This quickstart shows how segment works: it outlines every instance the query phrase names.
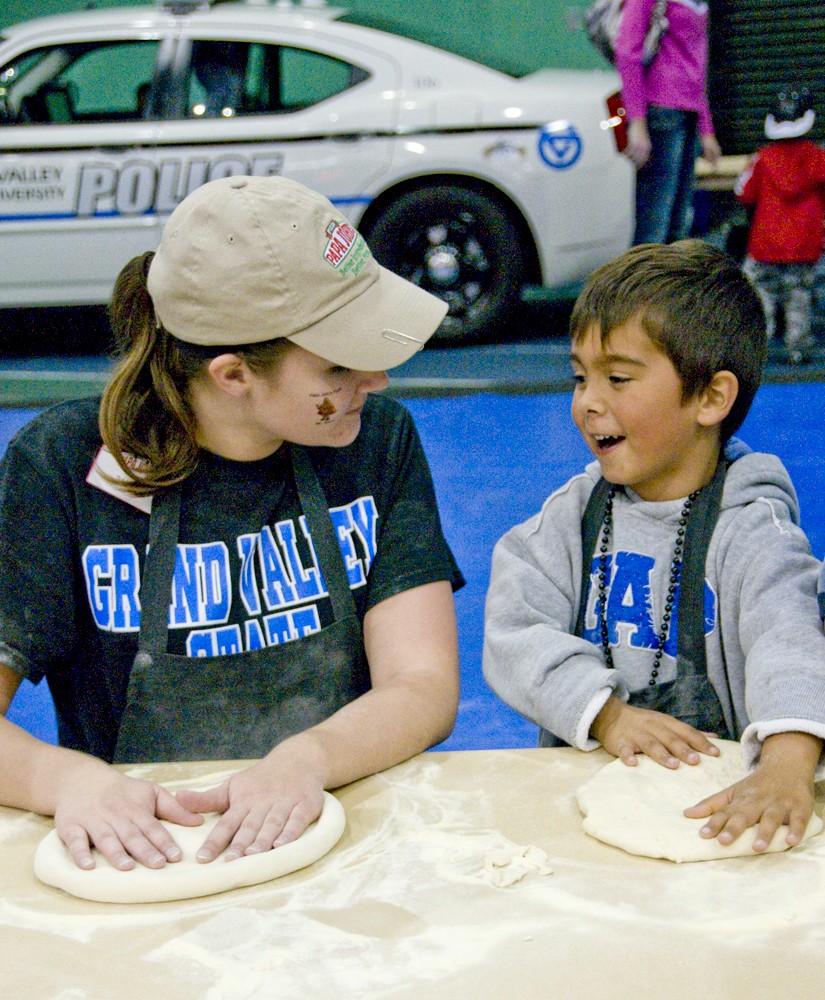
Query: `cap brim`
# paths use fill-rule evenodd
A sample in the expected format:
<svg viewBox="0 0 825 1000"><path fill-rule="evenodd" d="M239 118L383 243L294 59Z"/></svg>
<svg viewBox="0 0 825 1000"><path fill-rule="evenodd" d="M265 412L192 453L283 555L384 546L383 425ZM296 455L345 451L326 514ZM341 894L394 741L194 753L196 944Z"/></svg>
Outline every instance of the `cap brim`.
<svg viewBox="0 0 825 1000"><path fill-rule="evenodd" d="M288 337L291 342L338 365L361 371L383 371L398 366L422 349L441 323L448 309L447 303L383 267L378 266L378 278L359 295L314 325Z"/></svg>

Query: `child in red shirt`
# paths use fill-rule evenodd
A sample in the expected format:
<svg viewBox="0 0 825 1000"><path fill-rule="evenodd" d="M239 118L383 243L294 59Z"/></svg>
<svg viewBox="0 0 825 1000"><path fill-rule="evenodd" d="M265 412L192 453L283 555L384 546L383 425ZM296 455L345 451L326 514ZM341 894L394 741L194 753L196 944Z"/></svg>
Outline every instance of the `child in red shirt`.
<svg viewBox="0 0 825 1000"><path fill-rule="evenodd" d="M766 116L765 135L773 142L759 150L737 182L735 192L742 203L754 207L744 268L758 291L766 314L768 338L775 333L777 310L784 308L784 340L790 363L799 364L807 361L813 342L811 331L811 308L814 268L823 251L823 219L825 215L825 150L804 137L813 126L815 115L810 91L786 88L778 94L774 111Z"/></svg>

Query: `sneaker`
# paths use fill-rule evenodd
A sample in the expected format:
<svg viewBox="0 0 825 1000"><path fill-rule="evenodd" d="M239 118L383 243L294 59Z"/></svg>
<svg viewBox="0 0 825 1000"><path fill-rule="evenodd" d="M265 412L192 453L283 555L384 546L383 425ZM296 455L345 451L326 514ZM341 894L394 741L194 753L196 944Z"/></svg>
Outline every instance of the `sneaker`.
<svg viewBox="0 0 825 1000"><path fill-rule="evenodd" d="M799 348L793 348L788 351L787 361L790 365L797 366L807 364L810 360L807 352Z"/></svg>

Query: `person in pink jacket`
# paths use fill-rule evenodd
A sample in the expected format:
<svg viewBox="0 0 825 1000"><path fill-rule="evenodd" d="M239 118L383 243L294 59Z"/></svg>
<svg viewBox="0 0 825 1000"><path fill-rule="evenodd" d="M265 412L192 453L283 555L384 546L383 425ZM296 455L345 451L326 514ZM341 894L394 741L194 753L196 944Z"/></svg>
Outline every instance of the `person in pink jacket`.
<svg viewBox="0 0 825 1000"><path fill-rule="evenodd" d="M735 192L742 203L753 208L744 269L759 293L766 315L769 339L775 334L778 311L784 310L784 341L790 363L799 364L808 360L813 341L811 330L811 310L814 269L823 251L823 220L825 216L825 150L805 137L814 124L815 116L811 94L805 89L786 87L777 96L775 107L765 118L765 135L771 142L759 150L737 181Z"/></svg>
<svg viewBox="0 0 825 1000"><path fill-rule="evenodd" d="M715 137L707 96L708 39L707 35L708 5L704 0L669 0L665 10L668 26L654 60L646 68L643 61L643 42L657 0L625 0L616 46L616 66L621 76L623 100L628 121L628 144L626 153L637 168L635 243L670 243L689 235L698 134L703 157L714 164L722 153Z"/></svg>

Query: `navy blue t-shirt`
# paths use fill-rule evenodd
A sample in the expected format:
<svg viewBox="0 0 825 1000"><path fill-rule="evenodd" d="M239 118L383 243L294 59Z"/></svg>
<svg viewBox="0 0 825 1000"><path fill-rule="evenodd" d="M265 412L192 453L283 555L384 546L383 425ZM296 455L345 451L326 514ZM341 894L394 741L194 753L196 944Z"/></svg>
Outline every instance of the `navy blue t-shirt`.
<svg viewBox="0 0 825 1000"><path fill-rule="evenodd" d="M46 677L56 703L60 743L111 760L140 628L140 582L148 536L149 514L86 480L100 446L97 399L53 406L20 431L10 444L0 469L0 658L34 682ZM299 502L285 448L264 460L238 463L203 451L196 469L183 486L177 557L170 595L168 652L195 657L239 654L261 646L295 641L330 624L333 614ZM325 493L360 619L376 604L397 593L435 580L450 580L456 590L464 582L442 533L429 469L409 412L388 397L370 396L363 412L361 430L355 442L344 448L308 448Z"/></svg>

